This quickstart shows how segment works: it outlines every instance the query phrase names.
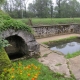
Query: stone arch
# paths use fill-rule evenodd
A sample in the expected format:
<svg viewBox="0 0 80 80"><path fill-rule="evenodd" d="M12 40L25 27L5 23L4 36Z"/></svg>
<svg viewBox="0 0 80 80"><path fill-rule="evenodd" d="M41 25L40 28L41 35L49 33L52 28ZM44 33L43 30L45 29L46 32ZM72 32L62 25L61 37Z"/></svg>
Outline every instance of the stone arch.
<svg viewBox="0 0 80 80"><path fill-rule="evenodd" d="M7 53L9 56L15 54L13 55L18 54L19 56L17 57L21 56L20 57L26 56L27 57L31 57L36 55L40 55L38 54L39 52L39 45L36 41L34 36L30 33L26 31L22 30L18 30L16 31L13 29L9 29L7 30L2 32L1 36L9 41L9 43L13 46L6 47L5 49Z"/></svg>
<svg viewBox="0 0 80 80"><path fill-rule="evenodd" d="M16 35L12 35L14 36L10 36L5 39L8 40L10 45L11 46L5 47L6 52L7 52L10 59L13 59L22 57L26 55L28 55L28 49L27 45L26 45L24 40L20 37Z"/></svg>

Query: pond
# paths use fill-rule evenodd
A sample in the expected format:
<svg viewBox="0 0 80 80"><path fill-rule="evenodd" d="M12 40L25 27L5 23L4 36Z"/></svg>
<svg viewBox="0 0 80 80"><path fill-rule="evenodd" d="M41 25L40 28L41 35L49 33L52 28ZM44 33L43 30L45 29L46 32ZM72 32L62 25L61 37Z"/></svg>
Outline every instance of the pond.
<svg viewBox="0 0 80 80"><path fill-rule="evenodd" d="M65 43L63 40L62 44L57 44L59 45L52 46L52 43L51 46L49 45L51 50L59 51L66 55L66 54L70 53L71 54L75 52L80 50L80 39L78 37L78 39L70 41L69 43L69 41Z"/></svg>

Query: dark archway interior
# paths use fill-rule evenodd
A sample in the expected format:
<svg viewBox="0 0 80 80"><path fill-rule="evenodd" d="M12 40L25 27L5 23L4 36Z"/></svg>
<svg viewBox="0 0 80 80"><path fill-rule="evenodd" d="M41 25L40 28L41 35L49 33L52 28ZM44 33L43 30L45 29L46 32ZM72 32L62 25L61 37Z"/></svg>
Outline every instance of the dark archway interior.
<svg viewBox="0 0 80 80"><path fill-rule="evenodd" d="M11 60L19 58L22 58L24 55L22 53L18 52L14 54L11 54L13 55L8 54L9 59Z"/></svg>
<svg viewBox="0 0 80 80"><path fill-rule="evenodd" d="M25 44L24 40L20 37L16 35L12 36L10 36L5 39L8 40L10 45L11 46L5 47L5 49L8 55L11 60L13 59L20 58L24 56L25 56L24 50L25 46Z"/></svg>

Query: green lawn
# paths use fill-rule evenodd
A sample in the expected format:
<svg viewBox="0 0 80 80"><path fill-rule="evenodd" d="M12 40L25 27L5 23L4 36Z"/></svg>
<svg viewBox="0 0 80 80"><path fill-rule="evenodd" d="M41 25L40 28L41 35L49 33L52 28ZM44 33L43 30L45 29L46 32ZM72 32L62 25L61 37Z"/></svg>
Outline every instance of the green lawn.
<svg viewBox="0 0 80 80"><path fill-rule="evenodd" d="M31 18L32 24L35 25L42 25L40 24L44 25L48 25L59 24L65 24L76 23L80 23L80 18ZM28 19L27 18L25 19L19 19L17 20L21 20L27 24L28 23Z"/></svg>

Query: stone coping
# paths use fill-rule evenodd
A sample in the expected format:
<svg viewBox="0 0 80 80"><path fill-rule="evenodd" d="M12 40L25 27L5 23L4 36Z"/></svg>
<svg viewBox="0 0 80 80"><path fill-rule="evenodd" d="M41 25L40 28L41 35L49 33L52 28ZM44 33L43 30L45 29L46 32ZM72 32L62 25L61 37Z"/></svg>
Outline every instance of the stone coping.
<svg viewBox="0 0 80 80"><path fill-rule="evenodd" d="M59 24L47 25L33 25L32 28L41 27L51 27L60 26L64 26L75 25L80 25L79 23L73 23L69 24Z"/></svg>

